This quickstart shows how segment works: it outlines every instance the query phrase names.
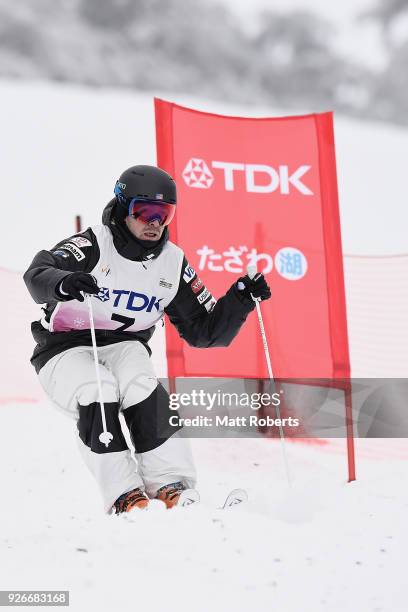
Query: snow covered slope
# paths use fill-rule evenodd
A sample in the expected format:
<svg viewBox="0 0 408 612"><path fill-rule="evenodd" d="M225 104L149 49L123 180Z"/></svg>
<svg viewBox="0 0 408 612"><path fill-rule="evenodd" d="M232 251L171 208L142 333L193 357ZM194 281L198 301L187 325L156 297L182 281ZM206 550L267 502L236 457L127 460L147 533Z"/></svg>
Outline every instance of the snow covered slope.
<svg viewBox="0 0 408 612"><path fill-rule="evenodd" d="M344 440L320 447L289 444L288 456L295 483L290 492L285 482L279 443L266 440L193 440L203 504L196 508L137 514L133 524L116 517L105 517L91 476L83 467L74 439L74 425L46 404L34 406L16 405L1 408L2 442L0 449L1 470L0 543L1 589L70 589L71 609L76 612L96 611L197 612L265 612L343 612L347 609L360 612L406 612L405 561L408 542L406 523L408 500L406 484L408 447L394 440L379 443L374 440L358 441L358 482L345 484ZM247 486L250 498L248 506L225 512L216 509L227 490L235 486Z"/></svg>
<svg viewBox="0 0 408 612"><path fill-rule="evenodd" d="M321 445L288 444L288 456L295 483L293 491L287 490L279 445L274 440L193 440L203 505L188 510L136 515L134 524L103 515L95 485L82 464L75 443L75 425L56 412L48 402L28 403L36 383L26 380L28 392L23 394L17 366L7 388L20 403L5 403L11 394L2 395L0 461L0 589L70 589L72 610L169 612L208 611L344 612L346 608L360 612L402 612L407 609L405 579L408 449L406 440L359 440L357 446L357 483L346 484L345 442L333 440ZM70 87L1 82L0 130L3 233L0 245L0 267L23 270L38 249L48 247L73 230L74 214L82 213L85 226L99 221L102 206L112 195L113 179L130 163L155 163L152 97L102 91L86 91ZM408 134L396 129L337 119L336 124L344 251L376 255L406 251L405 166ZM26 364L29 337L18 333L36 307L23 301L21 279L4 270L0 273L4 298L1 316L3 323L18 314L16 326L2 324L10 333L3 354L2 371L22 353ZM246 486L251 497L248 506L228 513L216 509L228 488ZM154 335L156 370L163 373L163 337L160 329ZM239 110L181 98L179 102L214 111L238 114ZM273 114L272 109L261 109L259 114Z"/></svg>

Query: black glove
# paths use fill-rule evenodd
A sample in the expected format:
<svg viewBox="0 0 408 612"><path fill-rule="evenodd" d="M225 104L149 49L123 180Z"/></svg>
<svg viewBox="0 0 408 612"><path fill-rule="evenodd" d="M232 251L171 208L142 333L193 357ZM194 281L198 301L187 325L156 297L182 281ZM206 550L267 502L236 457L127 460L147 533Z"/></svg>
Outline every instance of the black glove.
<svg viewBox="0 0 408 612"><path fill-rule="evenodd" d="M81 293L81 291L89 294L98 294L100 290L93 276L90 274L82 272L73 272L65 277L58 287L57 291L61 294L62 297L68 296L78 300L78 301L83 302L85 297Z"/></svg>
<svg viewBox="0 0 408 612"><path fill-rule="evenodd" d="M247 298L251 299L251 293L254 298L259 298L263 300L269 299L271 297L271 293L270 288L265 279L262 273L257 273L252 279L247 275L238 279L237 283L237 287Z"/></svg>

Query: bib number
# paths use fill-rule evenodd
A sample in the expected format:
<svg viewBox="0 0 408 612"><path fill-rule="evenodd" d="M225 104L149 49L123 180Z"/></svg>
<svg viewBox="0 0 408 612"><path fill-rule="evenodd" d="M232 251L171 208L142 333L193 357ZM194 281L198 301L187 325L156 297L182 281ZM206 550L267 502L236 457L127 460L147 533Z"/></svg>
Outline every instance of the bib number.
<svg viewBox="0 0 408 612"><path fill-rule="evenodd" d="M116 314L112 314L111 319L111 320L116 321L120 323L122 323L123 324L114 331L123 331L127 329L132 326L135 322L135 318L132 318Z"/></svg>

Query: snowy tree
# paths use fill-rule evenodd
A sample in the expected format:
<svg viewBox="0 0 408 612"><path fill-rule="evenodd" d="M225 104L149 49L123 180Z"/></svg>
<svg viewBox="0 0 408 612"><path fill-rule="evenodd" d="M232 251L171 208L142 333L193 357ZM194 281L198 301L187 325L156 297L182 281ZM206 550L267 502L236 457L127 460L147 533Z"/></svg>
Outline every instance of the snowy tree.
<svg viewBox="0 0 408 612"><path fill-rule="evenodd" d="M378 0L376 7L362 15L363 18L373 20L379 24L385 45L387 57L386 65L382 71L373 78L371 88L371 95L370 110L373 115L383 120L406 124L407 120L406 110L408 106L408 75L407 71L408 53L408 4L406 0Z"/></svg>
<svg viewBox="0 0 408 612"><path fill-rule="evenodd" d="M366 12L364 16L373 18L378 20L384 29L388 29L393 22L399 17L405 13L408 13L408 4L406 0L378 0L376 6L372 9Z"/></svg>
<svg viewBox="0 0 408 612"><path fill-rule="evenodd" d="M260 31L254 42L260 62L260 77L262 85L270 98L280 104L317 110L321 108L351 106L356 95L345 94L346 89L350 90L364 87L364 71L346 61L333 50L332 41L335 36L335 30L330 24L310 13L297 11L292 13L279 14L270 12L264 12Z"/></svg>
<svg viewBox="0 0 408 612"><path fill-rule="evenodd" d="M111 0L102 2L99 0L80 0L78 9L81 16L92 26L115 30L122 29L131 23L137 15L144 17L147 2L144 0Z"/></svg>

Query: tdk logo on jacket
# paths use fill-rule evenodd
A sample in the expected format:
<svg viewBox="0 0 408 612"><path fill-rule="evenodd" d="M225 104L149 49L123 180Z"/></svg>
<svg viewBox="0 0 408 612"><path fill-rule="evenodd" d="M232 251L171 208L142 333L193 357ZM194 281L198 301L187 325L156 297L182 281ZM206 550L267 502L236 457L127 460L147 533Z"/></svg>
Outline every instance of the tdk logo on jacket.
<svg viewBox="0 0 408 612"><path fill-rule="evenodd" d="M113 299L113 307L117 308L126 309L130 311L140 311L145 310L150 313L154 307L158 311L160 311L160 303L163 298L158 299L155 295L150 297L147 295L142 293L126 290L117 290L115 289L110 291L109 288L102 287L100 293L94 297L103 302Z"/></svg>

